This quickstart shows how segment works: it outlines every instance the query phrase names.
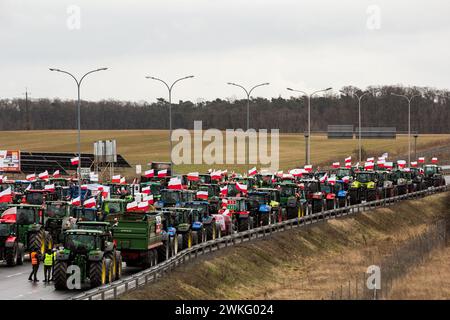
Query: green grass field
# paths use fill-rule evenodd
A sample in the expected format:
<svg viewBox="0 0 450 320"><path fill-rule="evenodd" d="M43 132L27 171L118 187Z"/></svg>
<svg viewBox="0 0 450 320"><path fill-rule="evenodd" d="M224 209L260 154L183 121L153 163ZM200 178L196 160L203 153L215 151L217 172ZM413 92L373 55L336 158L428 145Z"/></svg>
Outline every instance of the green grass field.
<svg viewBox="0 0 450 320"><path fill-rule="evenodd" d="M168 131L162 130L123 130L121 131L82 131L82 152L93 153L93 142L99 140L116 139L118 151L131 165L142 164L144 169L149 161L169 161L169 154ZM5 131L0 133L0 149L16 149L28 151L59 152L77 152L77 136L76 131ZM329 166L334 160L343 163L343 158L352 155L356 160L358 143L357 139L349 140L329 140L323 135L313 135L311 145L311 160L314 165ZM285 170L305 163L305 140L302 134L281 134L280 139L280 168ZM401 135L395 140L372 139L363 141L363 148L368 156L380 156L383 152L388 152L390 156L394 158L399 155L403 156L408 152L407 135ZM437 146L450 145L450 133L440 135L422 135L418 138L417 145L418 152ZM211 168L243 171L247 167L243 165L212 165L204 164L202 165L180 165L176 167L177 172L199 171L203 172ZM127 170L126 174L133 175L134 170Z"/></svg>

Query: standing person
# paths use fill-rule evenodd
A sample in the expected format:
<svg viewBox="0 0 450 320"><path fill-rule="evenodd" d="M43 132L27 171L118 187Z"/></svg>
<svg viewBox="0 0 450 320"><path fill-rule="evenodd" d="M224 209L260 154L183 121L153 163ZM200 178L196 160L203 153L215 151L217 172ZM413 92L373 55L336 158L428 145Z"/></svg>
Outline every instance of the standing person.
<svg viewBox="0 0 450 320"><path fill-rule="evenodd" d="M34 282L38 282L39 281L37 278L37 274L39 267L40 260L40 256L37 250L33 250L30 254L31 261L32 265L32 271L28 279L30 281L32 281L32 277L34 276Z"/></svg>
<svg viewBox="0 0 450 320"><path fill-rule="evenodd" d="M44 282L50 282L52 273L52 268L54 261L54 255L50 249L48 249L45 254L44 259L44 278L45 276Z"/></svg>

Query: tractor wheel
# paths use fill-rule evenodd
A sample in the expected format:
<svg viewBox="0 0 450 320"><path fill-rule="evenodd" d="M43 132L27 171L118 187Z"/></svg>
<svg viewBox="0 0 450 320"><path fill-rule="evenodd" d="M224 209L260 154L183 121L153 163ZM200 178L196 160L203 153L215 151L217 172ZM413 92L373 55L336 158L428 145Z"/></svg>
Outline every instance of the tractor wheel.
<svg viewBox="0 0 450 320"><path fill-rule="evenodd" d="M158 254L157 249L153 249L153 266L156 266L158 263Z"/></svg>
<svg viewBox="0 0 450 320"><path fill-rule="evenodd" d="M216 238L221 238L222 236L222 232L221 227L220 225L216 225ZM226 234L226 231L225 232Z"/></svg>
<svg viewBox="0 0 450 320"><path fill-rule="evenodd" d="M198 244L199 242L199 232L197 231L192 231L192 244L193 246Z"/></svg>
<svg viewBox="0 0 450 320"><path fill-rule="evenodd" d="M153 266L153 259L154 259L153 255L153 251L151 250L147 250L144 255L144 256L142 260L142 268L145 269L149 268Z"/></svg>
<svg viewBox="0 0 450 320"><path fill-rule="evenodd" d="M45 237L44 230L40 229L38 232L34 232L29 234L28 243L28 249L30 252L35 250L41 252L41 254L44 254L45 250Z"/></svg>
<svg viewBox="0 0 450 320"><path fill-rule="evenodd" d="M193 232L189 231L182 235L183 244L183 248L185 248L186 249L191 247L193 242L193 238L192 233Z"/></svg>
<svg viewBox="0 0 450 320"><path fill-rule="evenodd" d="M207 226L206 231L206 240L215 240L216 238L216 224L213 220L213 222Z"/></svg>
<svg viewBox="0 0 450 320"><path fill-rule="evenodd" d="M57 290L66 290L67 288L67 263L62 261L56 261L54 267L54 272L53 276L55 288Z"/></svg>
<svg viewBox="0 0 450 320"><path fill-rule="evenodd" d="M158 262L162 262L169 259L170 255L170 244L171 244L170 240L168 241L164 241L162 246L159 246L157 250L158 250Z"/></svg>
<svg viewBox="0 0 450 320"><path fill-rule="evenodd" d="M185 249L183 241L184 237L183 234L178 234L177 237L177 244L178 252L184 249Z"/></svg>
<svg viewBox="0 0 450 320"><path fill-rule="evenodd" d="M265 215L261 215L261 223L263 226L266 225L270 224L270 214L263 214Z"/></svg>
<svg viewBox="0 0 450 320"><path fill-rule="evenodd" d="M111 260L111 266L113 275L112 276L114 280L116 276L116 264L117 266L116 258L116 254L115 250L113 250L111 251L105 252L105 256L104 254L105 259L107 259Z"/></svg>
<svg viewBox="0 0 450 320"><path fill-rule="evenodd" d="M255 227L254 218L255 217L249 217L248 220L249 221L248 224L248 228L249 230L254 228Z"/></svg>
<svg viewBox="0 0 450 320"><path fill-rule="evenodd" d="M238 226L238 232L242 232L243 231L248 230L248 226L249 224L248 219L239 219Z"/></svg>
<svg viewBox="0 0 450 320"><path fill-rule="evenodd" d="M5 249L5 258L7 265L8 266L13 267L11 266L16 266L17 264L19 252L18 247L16 242L13 247Z"/></svg>
<svg viewBox="0 0 450 320"><path fill-rule="evenodd" d="M121 278L122 274L122 257L119 251L116 251L116 260L115 258L116 263L116 267L115 280L119 280Z"/></svg>
<svg viewBox="0 0 450 320"><path fill-rule="evenodd" d="M114 278L113 275L113 270L115 266L113 264L112 260L108 259L105 259L106 269L106 278L105 283L107 284L112 282Z"/></svg>
<svg viewBox="0 0 450 320"><path fill-rule="evenodd" d="M20 243L18 246L18 252L17 265L23 265L24 259L24 248L23 244Z"/></svg>
<svg viewBox="0 0 450 320"><path fill-rule="evenodd" d="M172 257L176 255L177 255L178 251L181 250L182 247L180 247L179 242L179 237L177 237L182 235L176 235L175 237L171 237L169 238L169 242L170 256Z"/></svg>
<svg viewBox="0 0 450 320"><path fill-rule="evenodd" d="M376 191L374 190L370 190L368 191L367 192L366 201L368 202L376 200Z"/></svg>
<svg viewBox="0 0 450 320"><path fill-rule="evenodd" d="M93 288L101 286L105 284L107 276L106 259L103 258L101 261L95 262L91 262L89 271L90 281L90 287Z"/></svg>

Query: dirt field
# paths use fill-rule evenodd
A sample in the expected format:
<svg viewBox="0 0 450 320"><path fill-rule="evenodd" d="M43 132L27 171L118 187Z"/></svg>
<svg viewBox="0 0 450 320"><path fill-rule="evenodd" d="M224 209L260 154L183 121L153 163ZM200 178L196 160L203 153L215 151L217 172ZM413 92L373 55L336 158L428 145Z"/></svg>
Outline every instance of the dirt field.
<svg viewBox="0 0 450 320"><path fill-rule="evenodd" d="M116 139L119 153L127 159L131 165L140 164L144 165L151 161L169 161L168 131L162 130L125 130L121 131L82 131L82 151L93 153L93 142L99 140ZM77 152L77 138L76 131L6 131L0 133L0 149L19 149L29 151L68 152ZM343 162L344 156L353 155L356 159L358 140L329 140L323 135L313 135L311 145L311 159L314 165L330 165L334 160ZM285 134L280 136L280 166L283 170L304 164L305 154L305 143L303 135ZM393 157L407 152L407 136L401 135L395 140L363 140L363 146L367 154L373 156L378 156L387 151ZM437 146L450 145L450 135L421 135L418 140L418 152ZM180 165L176 167L177 172L184 172L197 170L203 172L212 167L216 168L242 171L245 166L241 165L205 165ZM127 173L133 174L133 169Z"/></svg>
<svg viewBox="0 0 450 320"><path fill-rule="evenodd" d="M450 216L450 193L444 193L413 201L406 201L394 206L364 213L354 217L337 219L299 230L290 230L259 241L239 245L221 251L177 269L155 284L121 297L125 299L330 299L332 291L337 292L341 286L363 275L369 265L374 264L400 246L408 242L411 238L423 233L431 223ZM448 296L448 291L431 285L437 281L429 283L425 291L421 292L420 298ZM450 274L450 267L443 257L436 261L440 266L438 270L444 276ZM420 285L414 285L414 290L420 291ZM352 286L350 294L355 295L355 290Z"/></svg>

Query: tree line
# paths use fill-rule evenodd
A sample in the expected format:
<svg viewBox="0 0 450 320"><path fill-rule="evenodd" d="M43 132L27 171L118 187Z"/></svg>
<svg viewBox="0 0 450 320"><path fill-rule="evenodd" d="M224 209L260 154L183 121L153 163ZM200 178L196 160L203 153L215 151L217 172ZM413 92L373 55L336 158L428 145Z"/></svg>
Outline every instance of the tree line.
<svg viewBox="0 0 450 320"><path fill-rule="evenodd" d="M363 91L354 87L348 86L342 88L338 94L332 93L313 97L311 101L311 131L326 131L328 125L351 125L358 126L358 101L352 93L371 92L362 99L362 126L376 126L396 127L398 131L408 131L408 104L406 99L395 96L390 93L413 95L420 94L411 101L411 129L420 133L450 133L450 116L449 91L431 88L394 86L368 87ZM106 100L96 102L82 101L81 112L81 129L101 130L140 129L167 129L169 125L167 101L161 98L153 103L142 103L126 101ZM34 99L26 103L25 99L2 99L0 103L0 130L36 130L73 129L77 128L77 116L76 101L55 99ZM194 103L190 101L181 101L173 104L172 111L173 128L193 128L194 120L202 120L204 129L208 128L227 129L246 128L246 100L216 99L216 100ZM298 96L287 99L281 97L269 99L255 98L250 101L250 127L257 129L278 129L282 132L292 133L305 131L307 127L307 99Z"/></svg>

